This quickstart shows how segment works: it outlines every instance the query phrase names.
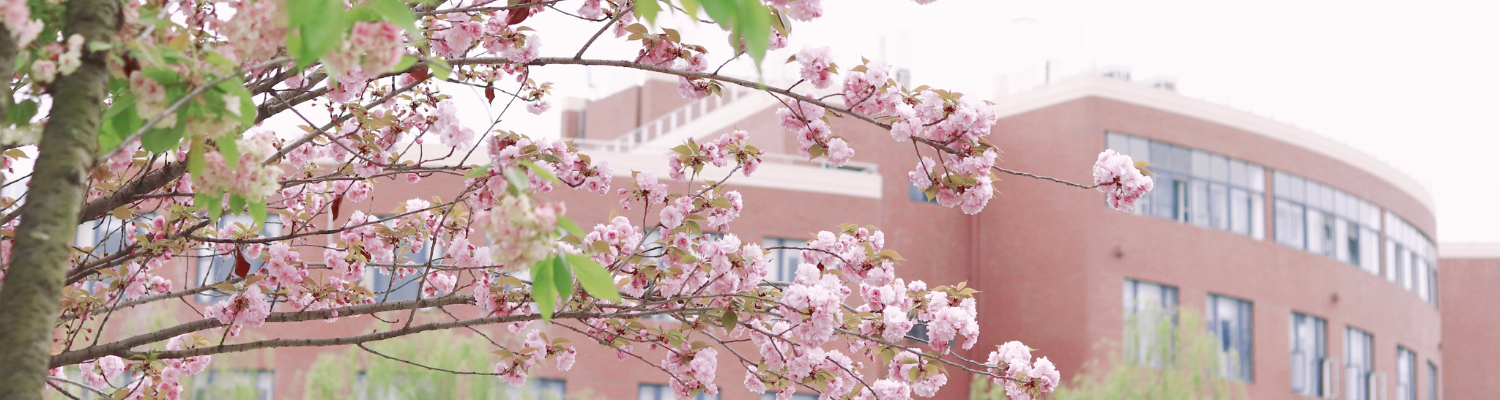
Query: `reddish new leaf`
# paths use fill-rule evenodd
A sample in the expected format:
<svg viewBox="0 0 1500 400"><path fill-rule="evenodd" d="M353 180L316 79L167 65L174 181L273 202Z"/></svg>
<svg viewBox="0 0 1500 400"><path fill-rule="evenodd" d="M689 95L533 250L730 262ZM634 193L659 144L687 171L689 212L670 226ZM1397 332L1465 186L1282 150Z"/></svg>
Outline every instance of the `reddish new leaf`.
<svg viewBox="0 0 1500 400"><path fill-rule="evenodd" d="M236 247L235 254L235 262L233 271L234 277L247 277L250 272L251 265L244 255L240 248Z"/></svg>
<svg viewBox="0 0 1500 400"><path fill-rule="evenodd" d="M336 221L339 218L341 205L344 197L342 193L334 197L336 198L332 201L331 206L332 220Z"/></svg>

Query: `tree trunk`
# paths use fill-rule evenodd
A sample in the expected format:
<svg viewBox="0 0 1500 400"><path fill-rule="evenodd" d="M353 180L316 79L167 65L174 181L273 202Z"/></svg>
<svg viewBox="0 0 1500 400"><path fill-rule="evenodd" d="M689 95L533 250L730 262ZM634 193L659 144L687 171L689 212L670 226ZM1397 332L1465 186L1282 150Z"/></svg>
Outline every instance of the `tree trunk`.
<svg viewBox="0 0 1500 400"><path fill-rule="evenodd" d="M72 74L59 77L51 86L53 105L39 144L39 152L26 201L33 206L24 209L16 235L13 257L4 287L0 289L0 366L0 399L41 399L46 379L54 329L69 261L70 244L78 224L77 218L86 193L85 182L97 152L97 136L109 77L105 52L91 52L85 49L80 67ZM90 43L112 43L121 17L119 0L75 0L67 3L65 35L80 34Z"/></svg>

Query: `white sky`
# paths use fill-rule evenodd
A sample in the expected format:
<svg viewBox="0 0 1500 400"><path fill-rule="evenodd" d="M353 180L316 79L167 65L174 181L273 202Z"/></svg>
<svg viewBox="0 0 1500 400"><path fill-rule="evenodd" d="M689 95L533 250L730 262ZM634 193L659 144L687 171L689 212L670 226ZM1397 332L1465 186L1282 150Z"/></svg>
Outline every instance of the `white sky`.
<svg viewBox="0 0 1500 400"><path fill-rule="evenodd" d="M795 24L790 47L767 57L767 78L785 76L781 62L804 45L831 46L836 61L847 69L864 56L912 69L913 85L930 84L992 99L1002 92L1001 78L1012 66L1011 21L1022 17L1037 20L1036 51L1054 63L1054 77L1081 68L1115 65L1129 66L1135 79L1164 75L1176 77L1180 93L1244 109L1335 138L1387 161L1411 174L1430 189L1437 203L1440 242L1500 241L1500 185L1488 182L1492 152L1500 147L1500 94L1500 26L1500 2L1425 2L1421 5L1386 6L1379 2L1262 0L1257 2L1050 0L1040 1L943 0L924 6L905 0L824 0L825 17ZM557 136L563 97L596 98L639 83L642 73L605 67L550 66L536 69L534 79L556 83L553 110L536 117L514 107L499 128L540 136ZM544 35L543 56L572 56L598 25L577 22L550 10L527 22ZM715 27L684 28L684 41L709 46L717 64L728 53L723 33ZM461 87L450 88L478 131L489 123L483 117L499 110L485 110L479 92ZM607 32L585 57L630 59L638 47L617 45L622 41ZM748 62L737 62L725 70L748 76L753 72ZM561 8L572 11L577 2L563 2Z"/></svg>

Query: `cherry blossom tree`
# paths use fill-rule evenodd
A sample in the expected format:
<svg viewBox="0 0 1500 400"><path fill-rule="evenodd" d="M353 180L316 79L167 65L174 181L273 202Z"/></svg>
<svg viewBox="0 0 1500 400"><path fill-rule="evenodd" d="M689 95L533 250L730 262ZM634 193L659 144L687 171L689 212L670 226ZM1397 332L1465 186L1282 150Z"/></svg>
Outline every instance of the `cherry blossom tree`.
<svg viewBox="0 0 1500 400"><path fill-rule="evenodd" d="M821 0L70 0L0 0L0 72L13 78L4 89L3 168L36 155L23 195L0 199L0 383L0 398L38 398L47 389L76 384L115 398L179 398L182 378L202 372L218 354L291 347L357 345L429 331L501 324L525 340L498 348L492 376L518 386L546 362L566 371L579 351L612 351L663 371L678 399L719 391L715 376L743 373L747 391L779 390L783 399L799 387L827 398L891 400L934 396L952 369L986 375L1019 400L1052 391L1061 379L1052 363L1017 341L1004 344L983 361L960 356L979 336L973 288L902 279L898 266L904 259L875 227L833 226L801 246L802 261L792 281L768 281L767 248L738 240L731 228L745 207L739 193L700 174L709 165L752 176L764 155L741 130L701 143L690 139L662 161L689 190L675 191L649 170L620 183L609 164L594 161L571 142L504 129L499 116L482 132L464 124L446 87L468 86L535 114L549 110L554 83L533 80L531 72L548 66L581 65L641 70L678 77L680 94L689 100L721 95L729 84L756 89L784 103L776 118L795 135L800 155L840 166L857 151L830 126L830 117L862 120L931 151L916 155L910 181L942 205L975 215L994 197L996 174L1017 174L1106 192L1110 206L1128 211L1152 183L1127 156L1101 153L1091 186L997 167L998 149L986 139L997 119L991 105L946 89L902 86L880 60L840 70L826 48L809 43L794 57L802 80L785 88L719 73L731 61L760 66L767 51L790 45L790 27L822 16ZM477 310L476 317L398 326L358 336L248 340L241 332L270 324L355 317L427 308ZM225 298L201 310L202 319L145 332L103 332L117 310L216 292ZM369 198L377 180L419 180L436 175L462 177L462 185L433 199L410 199L386 218L340 208ZM557 190L580 190L616 199L640 218L617 216L592 228L576 225L562 206L541 195ZM543 57L544 32L528 26L541 18L578 19L594 25L593 37L570 57ZM235 272L223 281L173 282L166 273L204 250L234 260ZM368 268L419 279L423 298L389 302L359 283ZM109 252L71 246L79 222L115 217L125 244ZM692 39L656 23L665 16L722 28L722 34ZM531 328L548 323L597 340L599 350L551 339ZM929 321L931 342L924 350L901 342L917 321ZM633 59L587 58L594 46L627 46L639 52ZM261 123L278 115L304 122L300 131L279 132ZM395 255L424 250L442 249L443 258L405 264ZM637 320L662 314L681 322L647 329ZM733 54L711 54L699 42L727 40ZM225 214L251 215L253 224L214 225ZM268 237L260 227L276 214L285 229ZM59 376L62 366L80 366L84 383ZM744 371L717 371L721 357L735 360ZM666 348L665 359L645 359L647 348ZM109 383L127 370L136 378L122 386ZM758 352L731 344L752 341Z"/></svg>

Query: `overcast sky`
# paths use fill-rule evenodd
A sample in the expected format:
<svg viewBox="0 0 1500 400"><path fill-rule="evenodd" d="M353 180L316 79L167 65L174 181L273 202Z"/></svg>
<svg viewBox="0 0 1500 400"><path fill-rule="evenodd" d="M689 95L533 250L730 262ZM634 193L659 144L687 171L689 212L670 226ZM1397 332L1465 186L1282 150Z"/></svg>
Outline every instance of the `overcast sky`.
<svg viewBox="0 0 1500 400"><path fill-rule="evenodd" d="M1495 2L1426 2L1397 7L1362 1L1126 1L1058 0L1036 1L941 0L925 6L905 0L824 0L825 17L795 25L791 47L767 58L769 77L781 76L780 60L805 45L831 45L836 60L847 67L858 63L859 57L883 58L912 70L913 84L926 84L989 97L1001 95L1001 76L1012 68L1012 21L1022 17L1036 20L1036 49L1060 70L1113 65L1127 65L1137 79L1160 75L1176 77L1181 93L1244 109L1335 138L1385 160L1414 176L1430 190L1437 203L1439 241L1448 242L1500 241L1500 187L1491 174L1500 139L1500 39L1500 5ZM558 96L597 97L637 83L638 73L604 68L550 68L539 76L558 83ZM544 55L569 55L593 32L584 25L561 21L560 14L548 12ZM507 124L539 134L556 135L557 108L543 116L515 115ZM717 56L725 55L722 36L715 31L686 29L685 41L709 45ZM628 57L634 53L602 46L590 51L589 58ZM725 69L749 74L748 62Z"/></svg>

